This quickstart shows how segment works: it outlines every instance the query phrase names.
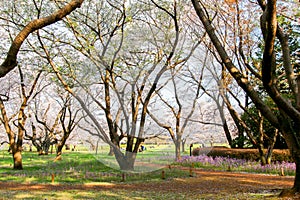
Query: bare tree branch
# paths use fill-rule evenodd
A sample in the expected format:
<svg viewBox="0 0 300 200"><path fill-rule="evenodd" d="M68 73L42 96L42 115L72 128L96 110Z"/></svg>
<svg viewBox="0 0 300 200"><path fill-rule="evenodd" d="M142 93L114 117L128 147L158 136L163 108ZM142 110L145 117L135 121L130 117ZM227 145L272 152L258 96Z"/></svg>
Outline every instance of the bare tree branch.
<svg viewBox="0 0 300 200"><path fill-rule="evenodd" d="M19 33L14 39L7 54L7 56L4 61L0 66L0 78L5 76L6 74L17 66L17 56L20 49L22 45L29 35L35 31L42 28L52 24L63 19L63 18L71 13L75 9L80 7L84 0L72 0L71 2L51 15L48 16L43 18L37 19L34 20L28 23Z"/></svg>

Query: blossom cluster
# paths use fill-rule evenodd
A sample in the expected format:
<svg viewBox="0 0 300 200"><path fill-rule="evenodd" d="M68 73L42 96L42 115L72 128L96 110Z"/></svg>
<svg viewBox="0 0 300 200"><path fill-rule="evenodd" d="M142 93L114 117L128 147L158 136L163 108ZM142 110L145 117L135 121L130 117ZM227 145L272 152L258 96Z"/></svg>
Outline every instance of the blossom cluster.
<svg viewBox="0 0 300 200"><path fill-rule="evenodd" d="M209 168L221 170L239 171L255 173L279 174L284 175L294 175L296 167L295 163L285 162L275 162L262 166L260 162L256 161L251 161L243 159L238 159L226 157L213 157L205 155L200 155L198 156L182 156L182 159L177 163L183 165L189 165L193 163L194 167L205 168Z"/></svg>

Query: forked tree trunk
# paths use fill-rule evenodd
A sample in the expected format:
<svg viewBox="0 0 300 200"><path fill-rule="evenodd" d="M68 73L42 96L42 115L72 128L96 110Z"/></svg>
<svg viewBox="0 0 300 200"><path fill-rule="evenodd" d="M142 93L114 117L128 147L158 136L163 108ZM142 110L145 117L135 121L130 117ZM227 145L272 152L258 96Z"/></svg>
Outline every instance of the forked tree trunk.
<svg viewBox="0 0 300 200"><path fill-rule="evenodd" d="M125 154L122 153L120 149L119 145L115 145L110 147L112 148L116 159L120 168L120 170L127 171L134 171L134 167L136 159L137 154L140 146L144 140L145 139L140 138L128 137L127 146Z"/></svg>
<svg viewBox="0 0 300 200"><path fill-rule="evenodd" d="M126 152L125 156L120 150L120 149L115 147L114 150L114 154L120 168L120 170L125 171L133 171L134 169L134 165L137 153L130 152Z"/></svg>

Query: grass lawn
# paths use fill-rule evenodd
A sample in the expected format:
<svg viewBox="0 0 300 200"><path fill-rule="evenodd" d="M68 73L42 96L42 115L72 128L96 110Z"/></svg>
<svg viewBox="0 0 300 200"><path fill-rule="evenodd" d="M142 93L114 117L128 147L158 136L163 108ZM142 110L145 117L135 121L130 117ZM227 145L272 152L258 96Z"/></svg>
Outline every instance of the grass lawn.
<svg viewBox="0 0 300 200"><path fill-rule="evenodd" d="M228 194L221 193L217 194L205 194L200 196L198 195L187 194L169 193L164 192L156 193L158 192L138 191L130 191L130 193L126 190L115 189L110 191L94 191L90 190L84 191L73 190L63 191L39 191L41 192L36 191L32 192L24 191L6 191L1 194L3 199L11 199L34 200L52 200L64 200L79 199L84 200L88 199L111 200L163 200L170 199L174 200L211 199L229 199L236 200L234 199L245 200L255 200L259 199L278 200L278 198L272 194L273 195L263 194L253 194L249 193L245 194L237 193L239 194Z"/></svg>
<svg viewBox="0 0 300 200"><path fill-rule="evenodd" d="M61 161L53 162L56 155L38 156L36 152L23 152L23 162L24 170L12 170L12 156L6 151L0 151L0 186L1 199L225 199L256 199L264 199L266 196L269 199L278 199L273 195L277 195L279 191L264 190L258 191L242 191L233 193L226 189L217 191L211 187L222 188L217 186L215 181L219 181L219 177L210 177L204 178L205 173L196 177L190 177L190 170L183 170L173 166L170 168L161 168L151 172L129 173L125 173L105 165L98 160L102 159L89 152L85 151L71 152L73 151L64 152ZM144 152L139 155L145 159L155 158L162 150L149 150L148 155ZM288 178L287 183L284 187L290 187ZM161 179L164 171L165 179ZM273 188L273 186L269 186L266 188ZM240 183L243 183L248 180L244 180Z"/></svg>

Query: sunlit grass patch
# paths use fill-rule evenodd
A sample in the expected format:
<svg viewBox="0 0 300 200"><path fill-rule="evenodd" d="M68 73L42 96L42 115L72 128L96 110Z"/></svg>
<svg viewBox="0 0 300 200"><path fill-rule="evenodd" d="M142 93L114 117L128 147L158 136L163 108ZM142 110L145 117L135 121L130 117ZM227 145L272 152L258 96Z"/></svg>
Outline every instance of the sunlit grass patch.
<svg viewBox="0 0 300 200"><path fill-rule="evenodd" d="M127 182L146 181L152 180L153 181L162 179L161 178L162 169L149 172L132 173L128 172L123 172L105 165L98 160L91 152L84 151L82 152L67 152L62 155L62 160L54 162L55 155L53 154L38 156L36 152L23 152L23 164L24 170L13 170L11 165L12 161L12 156L7 152L0 152L2 156L0 158L1 165L0 166L0 181L7 182L11 181L21 183L40 183L71 184L81 184L93 182L119 182L124 181L123 176ZM188 177L187 172L175 169L167 169L165 173L167 179L183 176ZM146 154L141 155L146 157Z"/></svg>

